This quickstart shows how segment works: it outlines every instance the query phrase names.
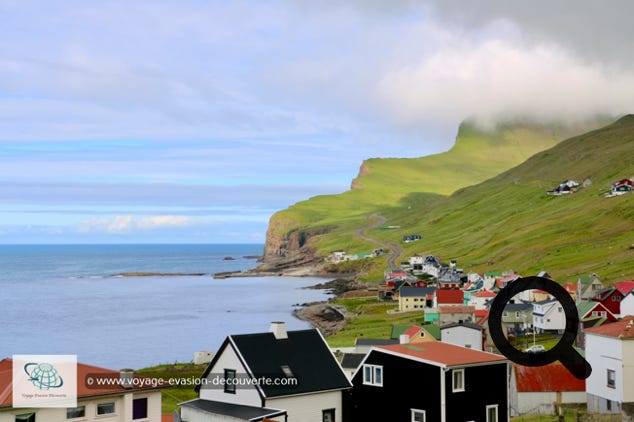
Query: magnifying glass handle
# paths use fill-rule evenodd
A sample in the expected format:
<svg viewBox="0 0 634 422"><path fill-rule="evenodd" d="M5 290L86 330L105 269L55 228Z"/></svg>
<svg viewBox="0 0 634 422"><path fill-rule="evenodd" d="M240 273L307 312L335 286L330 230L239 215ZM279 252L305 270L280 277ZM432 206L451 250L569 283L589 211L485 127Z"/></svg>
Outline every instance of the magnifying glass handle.
<svg viewBox="0 0 634 422"><path fill-rule="evenodd" d="M580 379L584 379L588 378L592 371L591 365L572 347L560 360L560 361L576 378Z"/></svg>

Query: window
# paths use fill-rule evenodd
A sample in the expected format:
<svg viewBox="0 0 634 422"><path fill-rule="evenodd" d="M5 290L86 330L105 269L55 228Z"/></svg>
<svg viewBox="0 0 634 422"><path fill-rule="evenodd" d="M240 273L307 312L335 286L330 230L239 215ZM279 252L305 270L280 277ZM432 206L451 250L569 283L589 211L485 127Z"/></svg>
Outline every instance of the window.
<svg viewBox="0 0 634 422"><path fill-rule="evenodd" d="M615 383L616 385L615 378L615 371L610 369L608 369L607 372L607 386L611 388L615 388Z"/></svg>
<svg viewBox="0 0 634 422"><path fill-rule="evenodd" d="M498 405L487 405L486 408L486 422L497 422L498 420Z"/></svg>
<svg viewBox="0 0 634 422"><path fill-rule="evenodd" d="M454 392L458 392L465 391L464 380L464 369L456 369L452 370L452 391Z"/></svg>
<svg viewBox="0 0 634 422"><path fill-rule="evenodd" d="M520 312L518 311L515 312L515 317L518 318L520 318Z"/></svg>
<svg viewBox="0 0 634 422"><path fill-rule="evenodd" d="M612 410L612 404L611 400L608 399L606 402L606 408L608 412L611 412Z"/></svg>
<svg viewBox="0 0 634 422"><path fill-rule="evenodd" d="M426 420L426 415L424 410L412 409L411 410L411 422L425 422Z"/></svg>
<svg viewBox="0 0 634 422"><path fill-rule="evenodd" d="M148 412L148 398L139 398L137 399L133 399L133 415L132 419L134 420L147 418Z"/></svg>
<svg viewBox="0 0 634 422"><path fill-rule="evenodd" d="M561 313L563 312L563 309L560 305L558 308L558 312Z"/></svg>
<svg viewBox="0 0 634 422"><path fill-rule="evenodd" d="M335 409L324 409L326 410L322 410L322 422L335 422Z"/></svg>
<svg viewBox="0 0 634 422"><path fill-rule="evenodd" d="M363 367L363 384L367 385L382 386L383 384L382 375L382 371L383 367L378 365L373 365L365 364Z"/></svg>
<svg viewBox="0 0 634 422"><path fill-rule="evenodd" d="M236 370L230 369L225 369L224 372L224 392L227 393L235 394L236 390L236 385L235 381L236 377Z"/></svg>
<svg viewBox="0 0 634 422"><path fill-rule="evenodd" d="M24 414L16 415L15 418L15 422L36 422L35 415L35 413L27 413L29 414Z"/></svg>
<svg viewBox="0 0 634 422"><path fill-rule="evenodd" d="M113 402L108 402L106 403L101 403L97 404L97 415L101 415L114 414L115 412L115 403Z"/></svg>
<svg viewBox="0 0 634 422"><path fill-rule="evenodd" d="M85 417L85 406L77 406L79 407L71 408L67 408L66 414L66 418L69 419L77 418L81 417Z"/></svg>

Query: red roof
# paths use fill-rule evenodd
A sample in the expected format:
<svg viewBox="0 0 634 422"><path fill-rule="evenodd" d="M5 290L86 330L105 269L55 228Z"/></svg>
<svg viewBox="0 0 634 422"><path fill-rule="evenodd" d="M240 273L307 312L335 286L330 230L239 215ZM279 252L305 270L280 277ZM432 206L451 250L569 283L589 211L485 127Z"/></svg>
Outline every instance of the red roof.
<svg viewBox="0 0 634 422"><path fill-rule="evenodd" d="M625 296L629 294L633 289L634 291L634 281L623 281L614 285L614 287L618 290Z"/></svg>
<svg viewBox="0 0 634 422"><path fill-rule="evenodd" d="M473 294L472 297L496 297L496 295L495 293L485 289L483 291Z"/></svg>
<svg viewBox="0 0 634 422"><path fill-rule="evenodd" d="M161 422L172 422L174 421L173 414L162 414L161 418Z"/></svg>
<svg viewBox="0 0 634 422"><path fill-rule="evenodd" d="M505 362L506 358L504 356L463 347L441 342L430 342L414 345L389 345L377 347L378 350L399 355L404 357L418 359L439 364L445 366L457 366L490 362Z"/></svg>
<svg viewBox="0 0 634 422"><path fill-rule="evenodd" d="M544 366L531 367L520 365L514 365L517 387L517 392L553 392L576 391L585 391L585 380L581 380L572 375L561 363L552 363Z"/></svg>
<svg viewBox="0 0 634 422"><path fill-rule="evenodd" d="M458 313L469 313L474 314L475 312L475 306L455 305L448 305L444 306L439 306L439 313L445 314Z"/></svg>
<svg viewBox="0 0 634 422"><path fill-rule="evenodd" d="M634 316L628 316L618 321L606 324L596 327L586 328L585 331L587 333L619 338L622 339L634 339Z"/></svg>
<svg viewBox="0 0 634 422"><path fill-rule="evenodd" d="M436 292L437 304L464 304L464 291L457 289L437 289Z"/></svg>
<svg viewBox="0 0 634 422"><path fill-rule="evenodd" d="M632 180L628 179L622 179L617 182L613 183L612 186L615 187L623 185L633 186L633 184Z"/></svg>
<svg viewBox="0 0 634 422"><path fill-rule="evenodd" d="M123 386L113 385L104 386L103 388L89 388L85 381L88 374L106 377L110 379L114 377L118 378L120 373L119 371L78 363L77 366L77 397L82 398L135 391L142 391L155 389L159 387L151 387L152 383L148 383L149 386L141 387L124 388ZM12 406L13 361L9 357L0 361L0 407L8 407Z"/></svg>
<svg viewBox="0 0 634 422"><path fill-rule="evenodd" d="M564 283L563 286L566 291L570 293L576 293L577 291L578 286L576 283L572 283L568 282L569 283Z"/></svg>
<svg viewBox="0 0 634 422"><path fill-rule="evenodd" d="M421 327L416 326L412 326L406 330L403 334L408 335L410 339L417 335L422 329Z"/></svg>
<svg viewBox="0 0 634 422"><path fill-rule="evenodd" d="M478 325L481 325L488 319L490 311L486 309L484 310L475 310L474 313L475 318Z"/></svg>

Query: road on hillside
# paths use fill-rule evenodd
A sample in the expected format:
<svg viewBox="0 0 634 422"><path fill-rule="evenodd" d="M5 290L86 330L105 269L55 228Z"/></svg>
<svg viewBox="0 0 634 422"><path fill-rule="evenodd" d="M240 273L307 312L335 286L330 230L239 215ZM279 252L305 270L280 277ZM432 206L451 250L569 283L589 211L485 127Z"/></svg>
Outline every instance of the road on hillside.
<svg viewBox="0 0 634 422"><path fill-rule="evenodd" d="M391 270L396 270L400 267L396 263L396 261L403 251L398 245L381 241L370 237L366 233L370 230L375 229L385 225L387 219L378 213L373 213L367 219L377 220L372 224L364 228L355 230L355 235L367 241L371 242L380 246L384 249L387 249L391 252L387 262Z"/></svg>

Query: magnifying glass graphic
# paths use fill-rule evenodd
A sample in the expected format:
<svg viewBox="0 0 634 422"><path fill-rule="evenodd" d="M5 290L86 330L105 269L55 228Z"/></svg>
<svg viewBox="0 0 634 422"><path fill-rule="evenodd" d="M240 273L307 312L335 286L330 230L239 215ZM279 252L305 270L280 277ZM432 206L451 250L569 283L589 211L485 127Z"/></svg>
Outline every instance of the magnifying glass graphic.
<svg viewBox="0 0 634 422"><path fill-rule="evenodd" d="M586 379L592 371L590 364L579 354L573 346L579 327L579 319L575 303L570 295L561 285L547 278L535 276L519 278L511 282L497 294L491 305L488 323L491 337L499 352L512 361L518 364L528 366L542 366L559 360L577 379ZM530 353L520 351L510 344L504 333L502 325L502 314L507 303L518 293L533 289L537 289L545 291L552 295L561 305L566 317L566 325L563 335L558 343L552 348L544 352Z"/></svg>

